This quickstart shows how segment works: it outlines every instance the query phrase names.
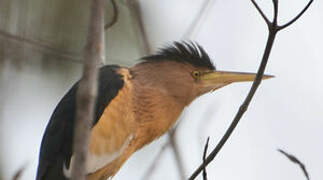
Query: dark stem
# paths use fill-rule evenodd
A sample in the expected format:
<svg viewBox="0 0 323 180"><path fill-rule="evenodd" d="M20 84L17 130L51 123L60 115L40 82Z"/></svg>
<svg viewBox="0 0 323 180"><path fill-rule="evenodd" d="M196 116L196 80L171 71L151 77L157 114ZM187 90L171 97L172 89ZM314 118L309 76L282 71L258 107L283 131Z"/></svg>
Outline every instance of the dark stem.
<svg viewBox="0 0 323 180"><path fill-rule="evenodd" d="M94 113L94 106L97 93L97 75L98 71L97 66L101 61L102 56L101 55L104 47L103 36L103 10L104 0L92 0L91 14L88 33L86 45L84 49L84 58L83 75L79 83L77 94L77 107L74 131L73 150L74 150L73 154L74 158L72 164L72 180L86 180L86 162L87 158L90 128L93 121Z"/></svg>
<svg viewBox="0 0 323 180"><path fill-rule="evenodd" d="M275 27L277 24L278 10L278 0L271 0L273 1L274 10L274 14L273 23Z"/></svg>

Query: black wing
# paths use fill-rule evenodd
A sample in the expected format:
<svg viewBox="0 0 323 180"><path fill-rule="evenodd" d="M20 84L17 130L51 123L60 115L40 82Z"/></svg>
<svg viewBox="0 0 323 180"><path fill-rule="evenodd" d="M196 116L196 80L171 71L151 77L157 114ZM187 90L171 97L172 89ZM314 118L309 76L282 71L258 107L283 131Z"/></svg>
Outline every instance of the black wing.
<svg viewBox="0 0 323 180"><path fill-rule="evenodd" d="M71 156L73 151L72 146L74 121L76 114L76 93L78 85L78 81L67 93L61 100L55 109L46 128L42 141L40 152L39 162L36 180L64 180L66 179L63 173L63 164L65 164L68 169ZM117 96L118 92L123 86L124 83L122 75L117 73L119 66L110 65L100 68L99 73L99 83L97 100L95 110L96 111L93 126L97 123L105 108L106 108L113 98Z"/></svg>

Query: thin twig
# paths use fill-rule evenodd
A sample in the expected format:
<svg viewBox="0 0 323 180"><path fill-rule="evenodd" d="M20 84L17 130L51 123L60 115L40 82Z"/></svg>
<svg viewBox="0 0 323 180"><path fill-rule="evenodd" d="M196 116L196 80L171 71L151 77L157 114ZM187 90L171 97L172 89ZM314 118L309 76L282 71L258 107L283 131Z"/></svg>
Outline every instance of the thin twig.
<svg viewBox="0 0 323 180"><path fill-rule="evenodd" d="M260 66L259 65L258 71L256 77L248 94L243 103L240 107L233 121L218 144L217 145L202 164L196 169L189 179L190 180L192 180L196 178L201 172L216 156L228 139L232 133L242 117L245 112L246 112L249 105L255 93L261 82L268 60L276 35L278 31L282 30L284 28L279 28L279 27L276 22L271 22L267 23L267 19L268 19L262 12L262 11L256 3L252 0L251 0L254 5L266 22L268 26L269 32L267 41L265 49ZM278 12L278 0L273 0L274 5L276 10L274 10L274 20L276 19L277 21ZM298 16L300 16L304 13L303 10ZM307 9L306 7L305 10Z"/></svg>
<svg viewBox="0 0 323 180"><path fill-rule="evenodd" d="M256 8L257 10L260 14L268 26L270 23L270 22L264 13L260 8L256 2L254 1L256 0L251 0L251 1Z"/></svg>
<svg viewBox="0 0 323 180"><path fill-rule="evenodd" d="M104 44L103 39L103 10L104 0L92 0L91 14L88 33L86 45L84 51L84 59L83 76L79 84L77 92L77 108L74 131L74 142L73 146L74 154L74 158L72 164L72 180L85 180L86 166L86 162L88 150L89 137L91 124L92 124L94 115L94 106L96 98L97 92L97 77L98 71L97 66L101 61Z"/></svg>
<svg viewBox="0 0 323 180"><path fill-rule="evenodd" d="M104 29L106 30L112 27L117 22L119 15L119 11L117 3L116 4L115 0L111 0L111 2L113 10L113 15L112 19L109 23L105 24Z"/></svg>
<svg viewBox="0 0 323 180"><path fill-rule="evenodd" d="M309 2L300 13L287 23L283 25L279 26L279 28L280 30L285 28L292 24L300 18L303 14L310 6L312 4L313 0L310 0Z"/></svg>
<svg viewBox="0 0 323 180"><path fill-rule="evenodd" d="M203 161L204 162L205 162L208 148L209 143L209 139L211 138L208 137L204 148L203 159L202 157ZM203 177L203 180L207 180L207 176L206 165L203 169L203 174L202 172Z"/></svg>
<svg viewBox="0 0 323 180"><path fill-rule="evenodd" d="M294 163L298 164L302 170L304 174L307 179L308 180L310 180L310 178L305 166L302 162L297 159L294 155L287 153L284 151L280 149L276 150L281 153L287 157L288 159Z"/></svg>

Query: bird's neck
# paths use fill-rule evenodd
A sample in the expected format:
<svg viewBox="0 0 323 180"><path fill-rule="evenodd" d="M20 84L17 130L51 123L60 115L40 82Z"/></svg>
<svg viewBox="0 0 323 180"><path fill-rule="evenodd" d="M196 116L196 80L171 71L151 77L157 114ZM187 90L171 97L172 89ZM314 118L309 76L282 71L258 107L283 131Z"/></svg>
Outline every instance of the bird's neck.
<svg viewBox="0 0 323 180"><path fill-rule="evenodd" d="M135 106L135 119L140 125L139 131L137 135L143 139L141 140L145 142L139 144L145 144L149 143L155 139L159 137L169 130L176 121L184 109L185 105L177 102L171 97L164 95L157 90L151 89L148 91L141 91L135 93L135 102L139 102Z"/></svg>
<svg viewBox="0 0 323 180"><path fill-rule="evenodd" d="M188 103L186 99L178 97L174 97L174 94L169 93L165 88L160 86L156 83L148 80L142 75L134 74L132 81L133 85L133 91L134 113L135 119L140 125L139 131L136 133L141 145L149 143L155 139L159 137L169 130L176 121L182 112L185 107Z"/></svg>

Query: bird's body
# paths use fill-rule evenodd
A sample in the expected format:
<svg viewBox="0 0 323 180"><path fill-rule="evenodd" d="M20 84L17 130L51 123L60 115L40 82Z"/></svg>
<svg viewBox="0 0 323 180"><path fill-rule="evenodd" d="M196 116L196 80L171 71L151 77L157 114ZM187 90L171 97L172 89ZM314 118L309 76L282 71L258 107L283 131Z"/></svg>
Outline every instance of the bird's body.
<svg viewBox="0 0 323 180"><path fill-rule="evenodd" d="M235 81L250 81L255 77L245 73L244 78L236 79L233 73L221 72L215 72L215 68L207 55L201 47L197 45L184 43L175 43L172 47L166 48L156 55L144 58L144 61L130 68L109 65L101 68L99 74L99 81L98 95L95 110L94 122L91 130L88 151L88 158L86 166L87 180L102 180L114 176L125 161L135 152L167 132L176 121L184 109L188 105L197 97L207 92L224 86ZM75 102L78 83L76 83L60 102L57 106L46 129L42 143L37 176L37 180L62 180L68 178L73 165L73 154L72 145L74 121L76 106ZM225 81L213 77L226 75Z"/></svg>

